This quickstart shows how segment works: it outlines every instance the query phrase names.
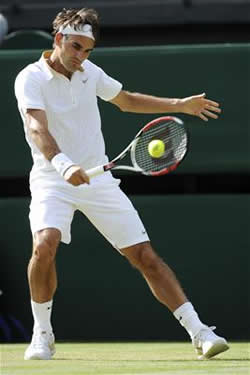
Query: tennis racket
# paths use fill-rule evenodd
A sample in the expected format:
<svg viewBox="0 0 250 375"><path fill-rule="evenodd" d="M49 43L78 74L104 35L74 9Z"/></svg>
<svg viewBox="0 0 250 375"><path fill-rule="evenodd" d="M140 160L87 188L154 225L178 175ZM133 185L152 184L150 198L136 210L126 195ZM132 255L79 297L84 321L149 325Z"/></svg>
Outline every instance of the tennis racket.
<svg viewBox="0 0 250 375"><path fill-rule="evenodd" d="M158 176L166 174L176 169L183 159L186 154L188 147L188 132L184 125L183 121L176 117L170 116L166 116L164 117L156 118L147 124L139 131L131 142L121 153L108 163L104 165L100 165L85 171L88 176L92 178L112 169L120 170L124 170L142 173L142 174L152 176ZM160 140L164 142L165 146L165 150L162 156L156 158L149 155L148 146L152 140ZM129 153L132 165L119 165L118 163Z"/></svg>

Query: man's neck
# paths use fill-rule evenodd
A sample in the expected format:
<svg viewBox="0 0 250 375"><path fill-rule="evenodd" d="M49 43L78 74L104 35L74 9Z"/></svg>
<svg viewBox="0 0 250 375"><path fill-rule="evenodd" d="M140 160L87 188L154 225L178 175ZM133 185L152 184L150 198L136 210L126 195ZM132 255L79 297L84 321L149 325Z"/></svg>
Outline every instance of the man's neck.
<svg viewBox="0 0 250 375"><path fill-rule="evenodd" d="M54 70L59 73L63 75L70 80L72 77L73 73L66 70L62 64L61 64L59 59L55 51L56 50L54 50L47 60L48 65Z"/></svg>

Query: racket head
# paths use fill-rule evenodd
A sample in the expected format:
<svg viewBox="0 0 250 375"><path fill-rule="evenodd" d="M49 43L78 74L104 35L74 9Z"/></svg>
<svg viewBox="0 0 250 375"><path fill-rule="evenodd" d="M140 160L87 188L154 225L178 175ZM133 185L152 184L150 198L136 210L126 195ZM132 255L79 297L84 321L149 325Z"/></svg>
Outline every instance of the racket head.
<svg viewBox="0 0 250 375"><path fill-rule="evenodd" d="M158 176L166 174L176 169L183 160L188 150L189 136L188 132L182 120L173 116L164 116L153 120L144 126L137 135L130 150L131 161L135 169L140 170L144 175ZM152 157L148 151L148 146L151 141L156 139L164 142L165 150L161 157Z"/></svg>

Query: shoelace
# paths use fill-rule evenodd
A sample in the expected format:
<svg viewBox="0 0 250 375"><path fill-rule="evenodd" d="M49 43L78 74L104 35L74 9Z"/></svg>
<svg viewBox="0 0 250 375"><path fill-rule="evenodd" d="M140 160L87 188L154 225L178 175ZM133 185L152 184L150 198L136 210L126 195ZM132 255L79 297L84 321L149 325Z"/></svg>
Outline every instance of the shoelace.
<svg viewBox="0 0 250 375"><path fill-rule="evenodd" d="M201 329L201 330L196 336L195 338L194 336L194 340L195 346L199 348L201 345L201 343L203 339L203 335L207 335L206 328L203 329ZM216 326L212 326L210 327L206 327L208 328L212 331L214 331L216 328Z"/></svg>
<svg viewBox="0 0 250 375"><path fill-rule="evenodd" d="M216 328L216 326L210 326L212 327L207 327L212 331L214 331ZM205 331L201 330L201 337L206 331L205 330L203 330Z"/></svg>

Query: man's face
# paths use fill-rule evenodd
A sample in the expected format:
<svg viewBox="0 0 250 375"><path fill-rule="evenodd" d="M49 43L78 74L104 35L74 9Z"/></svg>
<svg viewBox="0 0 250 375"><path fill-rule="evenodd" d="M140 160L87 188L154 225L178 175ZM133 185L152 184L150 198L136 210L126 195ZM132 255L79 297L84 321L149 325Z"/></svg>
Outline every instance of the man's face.
<svg viewBox="0 0 250 375"><path fill-rule="evenodd" d="M92 39L84 36L74 35L67 35L63 36L61 34L58 42L57 40L58 53L59 61L67 71L73 73L78 70L81 70L81 65L85 59L87 59L94 47L95 43Z"/></svg>

